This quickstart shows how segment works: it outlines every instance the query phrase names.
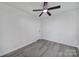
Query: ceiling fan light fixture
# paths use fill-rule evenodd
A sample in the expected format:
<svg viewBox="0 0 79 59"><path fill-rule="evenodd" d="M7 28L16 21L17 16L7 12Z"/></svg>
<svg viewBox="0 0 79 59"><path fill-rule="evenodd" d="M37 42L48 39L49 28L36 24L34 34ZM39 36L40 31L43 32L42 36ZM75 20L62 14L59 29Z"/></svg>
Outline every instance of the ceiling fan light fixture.
<svg viewBox="0 0 79 59"><path fill-rule="evenodd" d="M44 10L42 11L46 13L47 11L48 10Z"/></svg>

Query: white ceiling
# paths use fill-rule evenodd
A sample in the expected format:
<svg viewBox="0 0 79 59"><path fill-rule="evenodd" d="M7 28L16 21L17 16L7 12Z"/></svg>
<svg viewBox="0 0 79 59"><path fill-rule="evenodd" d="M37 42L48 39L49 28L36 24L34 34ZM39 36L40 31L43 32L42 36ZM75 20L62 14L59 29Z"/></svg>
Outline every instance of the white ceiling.
<svg viewBox="0 0 79 59"><path fill-rule="evenodd" d="M34 9L38 9L42 8L43 2L7 2L4 4L7 4L22 11L24 11L30 15L35 17L39 17L38 16L41 12L40 11L36 12L31 11ZM79 8L79 2L49 2L48 5L48 7L53 7L54 6L61 5L61 8L59 9L48 11L52 14L51 18L53 15L54 14L60 13L74 9ZM40 17L50 17L46 14L44 14Z"/></svg>

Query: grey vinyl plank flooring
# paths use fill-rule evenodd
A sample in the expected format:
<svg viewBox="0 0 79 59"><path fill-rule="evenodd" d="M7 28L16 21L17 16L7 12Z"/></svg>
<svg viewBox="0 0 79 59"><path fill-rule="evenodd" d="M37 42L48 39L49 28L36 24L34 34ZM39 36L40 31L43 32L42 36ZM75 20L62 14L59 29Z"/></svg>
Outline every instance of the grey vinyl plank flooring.
<svg viewBox="0 0 79 59"><path fill-rule="evenodd" d="M79 55L78 51L79 52L78 48L66 45L54 42L49 41L47 40L42 39L38 40L35 42L27 46L21 48L17 50L7 54L1 57L78 57Z"/></svg>

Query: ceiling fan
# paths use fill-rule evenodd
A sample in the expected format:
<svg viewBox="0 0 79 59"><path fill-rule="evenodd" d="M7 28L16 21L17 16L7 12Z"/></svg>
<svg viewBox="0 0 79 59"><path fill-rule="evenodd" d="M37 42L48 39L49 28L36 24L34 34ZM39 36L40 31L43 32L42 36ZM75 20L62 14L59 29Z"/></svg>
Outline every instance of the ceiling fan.
<svg viewBox="0 0 79 59"><path fill-rule="evenodd" d="M60 5L48 8L47 9L48 3L49 2L44 2L43 5L43 9L35 9L32 11L42 11L40 15L39 14L39 18L43 13L47 13L50 17L51 16L51 12L50 14L49 10L57 9L61 7Z"/></svg>

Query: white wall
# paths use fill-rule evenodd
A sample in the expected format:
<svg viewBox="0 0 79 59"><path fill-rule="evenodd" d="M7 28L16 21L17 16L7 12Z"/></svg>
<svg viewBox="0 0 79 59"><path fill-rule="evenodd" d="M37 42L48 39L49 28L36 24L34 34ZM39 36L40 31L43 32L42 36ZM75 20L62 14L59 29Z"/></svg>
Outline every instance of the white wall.
<svg viewBox="0 0 79 59"><path fill-rule="evenodd" d="M78 16L76 11L78 10L76 9L74 10L72 10L60 13L52 15L52 17L47 18L49 19L42 20L43 24L42 22L42 30L41 28L42 32L42 35L41 33L42 37L41 38L56 42L61 43L68 45L74 46L78 47L78 42L76 41L79 41L77 38L76 40L76 33L77 35L76 31L77 27L76 29L77 24L76 23L77 17L79 17L79 16ZM79 13L78 12L78 14L79 14ZM79 20L79 19L78 18L78 20Z"/></svg>
<svg viewBox="0 0 79 59"><path fill-rule="evenodd" d="M26 13L24 13L16 9L6 5L0 3L0 56L12 51L16 49L29 44L37 40L38 38L39 40L39 22L34 20L30 17L31 16Z"/></svg>
<svg viewBox="0 0 79 59"><path fill-rule="evenodd" d="M78 49L79 47L79 9L78 8L77 13L76 17L77 15L77 21L76 23L77 27L76 32L77 34L76 35L77 39L76 37L78 44Z"/></svg>

